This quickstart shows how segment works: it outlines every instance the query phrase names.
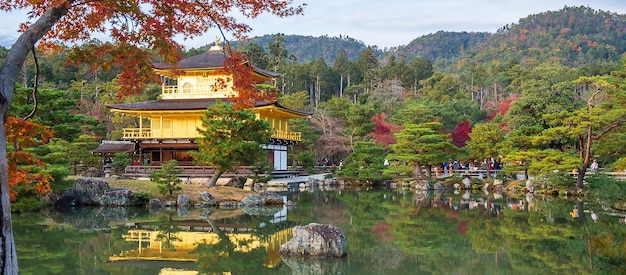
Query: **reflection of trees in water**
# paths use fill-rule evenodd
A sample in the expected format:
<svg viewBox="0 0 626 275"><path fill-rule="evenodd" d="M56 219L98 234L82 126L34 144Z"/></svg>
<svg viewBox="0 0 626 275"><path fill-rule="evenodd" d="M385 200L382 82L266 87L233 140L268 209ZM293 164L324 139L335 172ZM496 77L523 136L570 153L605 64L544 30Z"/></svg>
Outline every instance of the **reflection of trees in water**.
<svg viewBox="0 0 626 275"><path fill-rule="evenodd" d="M176 251L175 246L176 248L175 242L179 242L182 240L177 236L177 232L179 232L178 223L180 223L172 218L175 213L170 212L169 215L160 217L157 226L159 231L155 239L161 242L161 245L171 251Z"/></svg>
<svg viewBox="0 0 626 275"><path fill-rule="evenodd" d="M512 198L481 194L465 194L465 199L448 193L435 196L426 193L400 194L393 191L357 192L343 190L341 194L322 192L315 194L300 195L300 199L310 199L313 206L321 208L304 210L336 218L336 224L343 224L348 243L348 254L363 257L370 269L385 264L390 266L403 265L406 260L413 260L420 271L449 272L500 273L504 271L516 273L586 273L603 270L622 273L626 264L624 244L626 226L618 224L616 217L614 222L590 222L589 216L586 223L575 222L569 214L572 210L572 202L558 198L540 196ZM337 214L336 210L327 213L320 211L329 203L346 208ZM387 252L397 257L393 262L387 259L378 259ZM471 207L460 205L462 201L479 202ZM317 220L329 220L329 217L321 216ZM590 213L580 212L581 217ZM384 232L379 232L384 223ZM403 254L416 256L407 258Z"/></svg>
<svg viewBox="0 0 626 275"><path fill-rule="evenodd" d="M587 216L591 212L595 211L592 209L585 209L585 204L582 200L578 200L573 211L577 211L577 219L582 225L584 229L583 239L586 241L589 263L593 269L609 272L615 272L621 274L626 274L626 226L615 221L618 217L613 217L612 222L598 222L590 221ZM608 215L605 219L610 219Z"/></svg>
<svg viewBox="0 0 626 275"><path fill-rule="evenodd" d="M198 255L197 266L200 274L230 272L230 274L240 274L252 271L252 269L260 271L264 264L264 260L267 256L267 252L263 247L259 247L246 251L237 251L236 247L255 247L252 243L257 240L251 239L237 239L238 243L236 244L230 239L218 225L216 221L211 219L207 219L214 233L218 235L219 239L219 243L207 243L206 240L197 244L197 247L189 253Z"/></svg>

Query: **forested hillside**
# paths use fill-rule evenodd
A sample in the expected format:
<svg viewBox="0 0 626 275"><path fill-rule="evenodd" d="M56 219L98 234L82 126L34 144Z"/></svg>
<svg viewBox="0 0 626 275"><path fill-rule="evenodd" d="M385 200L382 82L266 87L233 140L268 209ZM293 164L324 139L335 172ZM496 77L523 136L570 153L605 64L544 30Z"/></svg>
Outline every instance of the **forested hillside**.
<svg viewBox="0 0 626 275"><path fill-rule="evenodd" d="M258 37L253 37L248 41L232 41L231 46L235 49L244 52L251 49L251 44L266 50L271 54L273 45L277 43L281 43L281 48L285 50L289 53L288 57L291 61L299 63L304 63L316 60L321 58L327 63L332 63L336 58L339 50L344 50L349 60L356 60L361 51L368 47L361 41L345 36L336 37L322 36L318 37L295 35L286 35L278 33L279 34L270 34ZM211 45L207 45L196 49L191 49L189 52L194 54L208 49ZM377 57L383 52L374 47Z"/></svg>
<svg viewBox="0 0 626 275"><path fill-rule="evenodd" d="M626 50L626 15L603 11L581 6L582 7L566 7L561 10L536 14L520 19L518 23L504 26L494 34L484 33L471 33L439 32L417 38L407 45L399 47L394 51L387 53L405 57L421 56L431 60L438 69L450 71L454 71L457 61L461 59L470 59L477 63L493 62L506 63L512 61L536 63L548 59L557 60L565 65L578 67L597 62L601 63L617 61Z"/></svg>

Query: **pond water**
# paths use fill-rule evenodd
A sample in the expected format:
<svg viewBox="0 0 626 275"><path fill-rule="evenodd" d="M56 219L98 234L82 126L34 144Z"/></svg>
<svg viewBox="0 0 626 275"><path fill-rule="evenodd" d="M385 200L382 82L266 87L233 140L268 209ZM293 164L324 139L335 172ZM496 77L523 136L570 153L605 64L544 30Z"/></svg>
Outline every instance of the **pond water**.
<svg viewBox="0 0 626 275"><path fill-rule="evenodd" d="M63 213L50 209L34 214L14 214L13 219L20 274L433 274L623 274L626 267L624 238L626 224L620 223L626 214L613 211L602 203L535 196L508 197L485 193L442 194L438 193L374 189L360 190L309 191L284 193L285 198L298 203L295 208L162 210L155 213L145 209L113 208L88 208ZM341 228L347 239L348 258L323 260L282 259L277 253L279 246L290 239L293 226L312 222L333 224Z"/></svg>

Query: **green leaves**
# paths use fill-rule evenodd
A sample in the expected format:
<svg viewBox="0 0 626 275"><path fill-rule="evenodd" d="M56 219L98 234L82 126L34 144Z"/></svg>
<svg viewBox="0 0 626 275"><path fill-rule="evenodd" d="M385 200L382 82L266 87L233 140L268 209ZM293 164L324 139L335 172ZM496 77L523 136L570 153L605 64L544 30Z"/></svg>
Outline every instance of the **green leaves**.
<svg viewBox="0 0 626 275"><path fill-rule="evenodd" d="M182 169L177 169L174 167L178 166L178 162L173 159L163 164L161 169L155 171L149 175L150 180L158 184L159 193L163 195L168 195L172 198L173 191L177 191L183 189L178 185L183 181L178 177L182 173Z"/></svg>
<svg viewBox="0 0 626 275"><path fill-rule="evenodd" d="M197 152L190 152L196 165L212 166L221 173L232 170L240 165L250 165L261 159L264 155L264 151L260 144L269 142L270 135L270 127L268 121L257 120L255 113L249 110L235 110L232 104L217 101L214 105L210 106L204 113L202 119L202 125L198 130L202 137L198 141L199 148Z"/></svg>

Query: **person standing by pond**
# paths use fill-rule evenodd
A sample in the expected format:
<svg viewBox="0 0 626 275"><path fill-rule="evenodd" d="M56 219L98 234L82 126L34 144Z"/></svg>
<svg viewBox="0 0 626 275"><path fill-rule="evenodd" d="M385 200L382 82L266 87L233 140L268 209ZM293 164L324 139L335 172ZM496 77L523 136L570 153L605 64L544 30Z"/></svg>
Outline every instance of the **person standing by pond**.
<svg viewBox="0 0 626 275"><path fill-rule="evenodd" d="M598 170L599 166L597 161L598 160L594 159L590 167L590 171L593 173L594 173Z"/></svg>

